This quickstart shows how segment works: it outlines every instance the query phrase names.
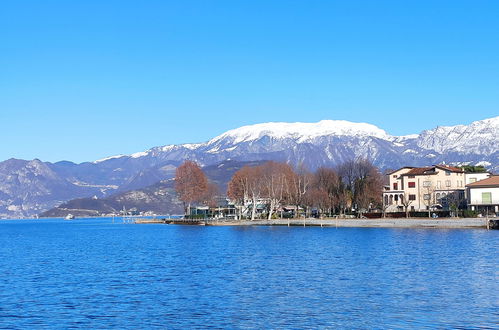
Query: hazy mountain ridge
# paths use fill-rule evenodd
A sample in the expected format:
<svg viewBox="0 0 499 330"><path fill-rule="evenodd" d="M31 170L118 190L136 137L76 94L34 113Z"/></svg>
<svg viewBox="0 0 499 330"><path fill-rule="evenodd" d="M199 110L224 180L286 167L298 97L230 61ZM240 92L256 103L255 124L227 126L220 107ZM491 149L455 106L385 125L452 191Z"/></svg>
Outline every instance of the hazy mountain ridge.
<svg viewBox="0 0 499 330"><path fill-rule="evenodd" d="M118 213L124 208L128 210L134 209L138 212L151 212L162 215L171 214L181 214L183 211L183 204L178 199L174 190L174 181L171 179L158 182L144 188L114 194L108 197L102 198L80 198L71 200L40 214L41 217L64 217L69 214L77 216L97 216L105 214ZM262 164L264 161L254 162L244 162L228 161L218 164L205 167L204 171L210 181L218 185L220 192L224 193L229 180L235 172L244 166L250 166Z"/></svg>
<svg viewBox="0 0 499 330"><path fill-rule="evenodd" d="M74 199L64 203L57 207L44 212L39 215L42 217L63 217L69 214L72 214L78 217L97 216L104 214L119 213L124 207L128 210L134 209L139 211L153 211L159 214L181 214L183 208L182 204L178 199L174 191L172 179L161 181L145 188L116 194L102 199L96 198L84 198Z"/></svg>
<svg viewBox="0 0 499 330"><path fill-rule="evenodd" d="M438 127L424 131L420 134L407 136L393 136L371 124L326 120L315 123L269 123L246 126L228 131L204 143L160 146L130 155L111 156L97 161L78 164L66 161L54 163L46 163L39 161L10 160L0 163L0 217L24 217L36 214L68 200L81 197L104 197L121 192L143 188L161 180L167 180L173 176L176 167L185 159L195 160L204 166L220 163L229 159L241 162L267 160L285 161L294 164L302 163L312 170L322 166L334 166L346 160L360 157L367 158L382 169L435 164L443 162L457 164L481 164L493 171L499 171L499 116L463 125Z"/></svg>

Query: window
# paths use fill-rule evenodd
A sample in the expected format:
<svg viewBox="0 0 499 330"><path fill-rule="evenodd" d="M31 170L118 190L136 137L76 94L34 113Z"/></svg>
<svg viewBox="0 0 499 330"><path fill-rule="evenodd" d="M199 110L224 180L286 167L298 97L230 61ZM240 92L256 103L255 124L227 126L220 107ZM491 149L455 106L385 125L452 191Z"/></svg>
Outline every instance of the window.
<svg viewBox="0 0 499 330"><path fill-rule="evenodd" d="M483 192L482 195L482 204L490 204L492 203L492 199L491 192Z"/></svg>
<svg viewBox="0 0 499 330"><path fill-rule="evenodd" d="M393 185L393 189L396 190L398 190L398 183L394 183Z"/></svg>
<svg viewBox="0 0 499 330"><path fill-rule="evenodd" d="M424 194L423 197L424 200L430 200L430 194Z"/></svg>
<svg viewBox="0 0 499 330"><path fill-rule="evenodd" d="M475 178L470 178L469 182L472 183L476 182L478 180Z"/></svg>
<svg viewBox="0 0 499 330"><path fill-rule="evenodd" d="M424 181L423 184L424 187L430 187L431 185L431 181Z"/></svg>
<svg viewBox="0 0 499 330"><path fill-rule="evenodd" d="M395 202L398 202L398 195L395 195L394 198Z"/></svg>
<svg viewBox="0 0 499 330"><path fill-rule="evenodd" d="M411 206L411 211L415 211L415 207L413 206Z"/></svg>
<svg viewBox="0 0 499 330"><path fill-rule="evenodd" d="M416 177L414 176L408 176L408 178L413 179Z"/></svg>
<svg viewBox="0 0 499 330"><path fill-rule="evenodd" d="M448 176L452 175L451 174L451 172L447 171L445 171L445 175Z"/></svg>
<svg viewBox="0 0 499 330"><path fill-rule="evenodd" d="M446 180L446 187L451 187L451 180Z"/></svg>
<svg viewBox="0 0 499 330"><path fill-rule="evenodd" d="M440 189L441 187L441 181L437 181L437 189Z"/></svg>
<svg viewBox="0 0 499 330"><path fill-rule="evenodd" d="M409 200L411 201L415 201L416 199L416 195L412 194L409 195Z"/></svg>
<svg viewBox="0 0 499 330"><path fill-rule="evenodd" d="M408 182L408 187L411 188L415 188L415 182Z"/></svg>
<svg viewBox="0 0 499 330"><path fill-rule="evenodd" d="M393 175L393 178L397 178L397 175Z"/></svg>

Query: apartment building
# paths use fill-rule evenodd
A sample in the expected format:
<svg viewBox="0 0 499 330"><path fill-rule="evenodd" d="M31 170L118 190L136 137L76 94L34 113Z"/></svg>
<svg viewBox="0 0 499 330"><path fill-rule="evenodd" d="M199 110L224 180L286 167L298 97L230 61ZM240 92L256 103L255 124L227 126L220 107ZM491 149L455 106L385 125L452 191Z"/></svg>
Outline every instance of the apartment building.
<svg viewBox="0 0 499 330"><path fill-rule="evenodd" d="M465 196L466 176L464 171L459 168L446 165L436 165L428 167L404 167L388 174L389 178L389 185L384 187L383 196L383 201L386 212L390 212L405 211L406 206L411 211L424 211L430 209L447 209L457 206L462 206L466 204Z"/></svg>

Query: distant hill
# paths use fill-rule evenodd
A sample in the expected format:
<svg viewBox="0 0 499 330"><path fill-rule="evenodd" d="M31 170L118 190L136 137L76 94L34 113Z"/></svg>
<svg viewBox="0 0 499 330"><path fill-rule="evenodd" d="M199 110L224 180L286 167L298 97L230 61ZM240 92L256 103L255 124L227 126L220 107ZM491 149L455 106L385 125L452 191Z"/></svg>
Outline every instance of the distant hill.
<svg viewBox="0 0 499 330"><path fill-rule="evenodd" d="M182 202L178 200L174 188L174 180L171 179L158 182L145 188L119 193L103 198L80 198L71 200L40 214L39 217L64 217L69 214L72 214L79 217L90 216L97 216L114 213L117 213L125 208L128 210L134 209L138 212L150 212L163 215L168 214L183 214L183 206ZM227 187L227 183L235 172L244 166L250 166L262 164L264 161L252 162L227 161L216 165L207 166L203 169L210 181L215 183L219 186L220 192L225 193Z"/></svg>
<svg viewBox="0 0 499 330"><path fill-rule="evenodd" d="M78 217L91 216L97 216L114 213L117 213L125 207L128 211L132 209L145 212L151 211L157 214L181 214L183 211L182 203L177 199L173 186L173 179L166 181L162 181L142 189L119 193L102 199L96 198L84 198L76 199L66 202L61 205L40 214L40 217L64 217L68 214L72 214Z"/></svg>

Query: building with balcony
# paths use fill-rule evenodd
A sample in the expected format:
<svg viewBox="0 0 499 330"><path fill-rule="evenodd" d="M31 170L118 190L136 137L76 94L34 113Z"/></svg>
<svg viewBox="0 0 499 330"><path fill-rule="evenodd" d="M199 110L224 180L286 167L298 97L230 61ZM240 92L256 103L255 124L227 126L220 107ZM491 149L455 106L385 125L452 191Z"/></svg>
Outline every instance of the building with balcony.
<svg viewBox="0 0 499 330"><path fill-rule="evenodd" d="M466 206L466 201L465 196L466 174L462 169L447 165L436 165L427 167L404 167L395 171L388 173L389 178L388 183L383 192L383 201L384 207L387 212L400 212L405 211L406 207L410 211L419 211L456 208ZM477 178L481 178L482 173L473 173L478 174Z"/></svg>
<svg viewBox="0 0 499 330"><path fill-rule="evenodd" d="M495 175L483 180L477 181L466 185L468 207L472 210L487 214L492 212L495 213L499 213L499 176Z"/></svg>

